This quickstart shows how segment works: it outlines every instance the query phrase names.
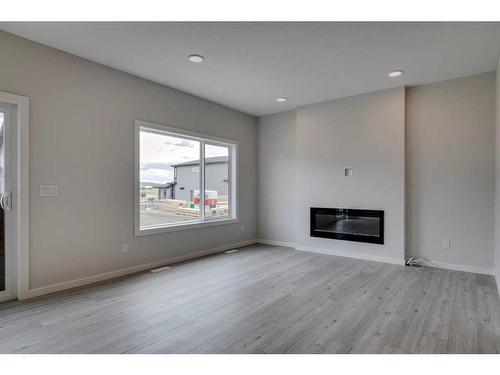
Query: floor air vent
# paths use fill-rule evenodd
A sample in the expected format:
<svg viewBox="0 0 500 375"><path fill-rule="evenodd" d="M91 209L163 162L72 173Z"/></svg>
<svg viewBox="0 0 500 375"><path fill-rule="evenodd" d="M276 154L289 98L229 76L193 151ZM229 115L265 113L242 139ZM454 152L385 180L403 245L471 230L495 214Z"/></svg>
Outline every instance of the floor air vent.
<svg viewBox="0 0 500 375"><path fill-rule="evenodd" d="M171 268L170 266L162 266L164 267L154 268L156 269L151 269L150 272L154 273L161 272L167 270Z"/></svg>

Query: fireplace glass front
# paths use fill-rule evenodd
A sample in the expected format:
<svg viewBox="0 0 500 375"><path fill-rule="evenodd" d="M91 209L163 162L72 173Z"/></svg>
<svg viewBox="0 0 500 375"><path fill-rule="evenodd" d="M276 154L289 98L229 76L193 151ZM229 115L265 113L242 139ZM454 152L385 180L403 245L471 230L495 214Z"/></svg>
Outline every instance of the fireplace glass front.
<svg viewBox="0 0 500 375"><path fill-rule="evenodd" d="M310 230L311 237L319 237L370 243L384 244L384 211L378 210L367 210L339 208L323 208L311 207Z"/></svg>

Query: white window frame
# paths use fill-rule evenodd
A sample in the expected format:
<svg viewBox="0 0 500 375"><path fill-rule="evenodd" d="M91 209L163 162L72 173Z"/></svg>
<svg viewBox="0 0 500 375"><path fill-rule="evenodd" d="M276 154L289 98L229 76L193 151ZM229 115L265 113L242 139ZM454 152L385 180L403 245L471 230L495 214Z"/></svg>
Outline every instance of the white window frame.
<svg viewBox="0 0 500 375"><path fill-rule="evenodd" d="M135 204L135 235L140 236L214 226L238 223L238 170L237 166L239 145L238 141L223 138L154 123L140 120L135 120L135 157L134 190L135 196L134 200ZM200 194L201 200L200 215L199 219L178 223L153 226L141 229L140 222L140 131L147 130L157 134L161 134L193 140L200 142L200 187L202 192L204 192L205 186L205 144L214 145L221 145L229 148L228 165L229 165L228 178L228 193L229 197L228 206L229 216L224 218L205 218L205 194Z"/></svg>

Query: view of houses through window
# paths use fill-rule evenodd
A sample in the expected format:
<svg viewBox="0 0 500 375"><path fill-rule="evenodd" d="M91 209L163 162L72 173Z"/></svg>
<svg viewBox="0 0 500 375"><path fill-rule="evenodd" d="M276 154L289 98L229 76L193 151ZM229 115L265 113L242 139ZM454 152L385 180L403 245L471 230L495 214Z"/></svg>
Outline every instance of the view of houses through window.
<svg viewBox="0 0 500 375"><path fill-rule="evenodd" d="M182 224L204 220L230 218L230 185L231 146L216 142L141 128L140 133L139 155L140 170L139 209L140 229L144 229ZM204 163L200 162L201 151L204 151ZM204 181L201 171L201 165L204 165ZM204 189L204 202L200 192ZM202 208L204 204L204 211L202 216Z"/></svg>
<svg viewBox="0 0 500 375"><path fill-rule="evenodd" d="M222 217L227 217L229 213L228 199L229 195L229 148L226 146L221 146L209 144L205 144L205 218Z"/></svg>

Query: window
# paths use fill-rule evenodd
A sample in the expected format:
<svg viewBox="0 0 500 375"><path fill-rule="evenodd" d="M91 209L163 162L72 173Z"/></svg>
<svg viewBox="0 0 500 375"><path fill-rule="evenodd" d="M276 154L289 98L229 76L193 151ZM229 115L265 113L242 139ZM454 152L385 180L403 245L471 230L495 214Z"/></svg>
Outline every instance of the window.
<svg viewBox="0 0 500 375"><path fill-rule="evenodd" d="M225 224L236 221L236 162L237 142L136 120L136 235L184 229L202 226Z"/></svg>

